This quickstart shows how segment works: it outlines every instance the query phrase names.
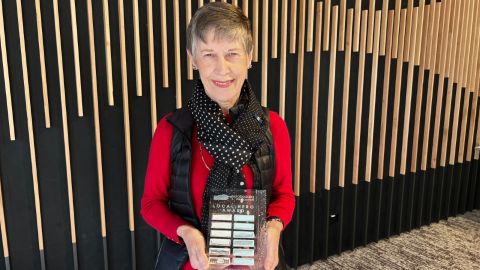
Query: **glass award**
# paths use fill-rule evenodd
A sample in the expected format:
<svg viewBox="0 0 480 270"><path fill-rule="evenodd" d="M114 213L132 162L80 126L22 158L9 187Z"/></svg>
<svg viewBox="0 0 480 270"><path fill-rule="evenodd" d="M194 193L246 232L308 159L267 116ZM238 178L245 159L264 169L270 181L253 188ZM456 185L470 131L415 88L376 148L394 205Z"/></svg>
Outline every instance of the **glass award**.
<svg viewBox="0 0 480 270"><path fill-rule="evenodd" d="M209 269L263 269L263 265L265 257L265 242L266 194L265 190L213 190L210 195L209 208L209 227L207 241L207 254L209 258Z"/></svg>

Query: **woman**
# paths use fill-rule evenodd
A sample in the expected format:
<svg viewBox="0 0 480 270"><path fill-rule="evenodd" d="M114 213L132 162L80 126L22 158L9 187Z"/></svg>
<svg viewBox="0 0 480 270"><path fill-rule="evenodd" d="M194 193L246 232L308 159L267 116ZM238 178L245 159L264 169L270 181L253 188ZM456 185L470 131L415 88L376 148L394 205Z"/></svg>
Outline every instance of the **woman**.
<svg viewBox="0 0 480 270"><path fill-rule="evenodd" d="M187 54L200 76L188 105L166 116L160 121L152 141L141 208L141 213L145 221L165 236L157 261L156 269L208 269L208 260L205 250L205 241L208 228L208 195L211 188L265 189L267 194L267 245L264 269L279 269L285 265L279 252L280 233L290 221L295 205L291 182L290 141L285 122L276 114L261 107L246 79L248 70L251 65L253 44L250 23L238 8L226 3L212 2L199 9L192 18L187 30Z"/></svg>

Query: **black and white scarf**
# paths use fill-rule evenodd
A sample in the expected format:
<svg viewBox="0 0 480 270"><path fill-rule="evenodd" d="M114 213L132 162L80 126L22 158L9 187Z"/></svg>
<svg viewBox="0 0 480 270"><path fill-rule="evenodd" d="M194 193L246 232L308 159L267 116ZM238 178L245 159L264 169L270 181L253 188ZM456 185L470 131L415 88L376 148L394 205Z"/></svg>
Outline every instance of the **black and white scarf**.
<svg viewBox="0 0 480 270"><path fill-rule="evenodd" d="M253 157L255 152L262 144L267 142L266 132L268 127L265 122L265 118L263 110L256 98L249 84L246 79L242 87L240 97L237 105L230 109L230 115L234 121L229 125L219 105L207 96L201 80L198 80L194 90L192 98L188 102L187 107L191 112L198 129L197 135L200 143L215 159L214 164L210 171L207 181L203 196L202 215L201 222L202 230L205 235L208 230L208 210L210 191L213 189L227 189L231 188L240 189L245 189L244 176L240 169L247 163L255 170L256 164ZM259 175L256 175L254 181L254 188L258 188L260 182Z"/></svg>

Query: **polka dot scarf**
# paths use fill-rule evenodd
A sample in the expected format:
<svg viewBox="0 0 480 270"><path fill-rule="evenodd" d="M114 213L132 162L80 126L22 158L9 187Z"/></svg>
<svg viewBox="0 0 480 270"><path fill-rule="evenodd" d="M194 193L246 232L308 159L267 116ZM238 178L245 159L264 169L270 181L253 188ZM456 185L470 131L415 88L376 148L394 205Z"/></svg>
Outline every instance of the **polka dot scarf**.
<svg viewBox="0 0 480 270"><path fill-rule="evenodd" d="M236 106L230 109L230 115L234 121L229 125L219 105L208 97L205 92L202 82L198 80L192 97L188 102L187 106L191 112L198 129L197 135L200 143L215 159L214 164L210 171L207 181L203 196L202 215L202 229L206 236L208 228L208 206L210 190L215 189L245 189L244 176L240 169L248 163L255 172L257 170L255 161L252 157L255 152L262 144L267 142L265 118L263 110L256 98L252 89L247 81L243 83L239 101ZM255 175L254 183L259 183L259 175ZM254 188L258 185L254 184Z"/></svg>

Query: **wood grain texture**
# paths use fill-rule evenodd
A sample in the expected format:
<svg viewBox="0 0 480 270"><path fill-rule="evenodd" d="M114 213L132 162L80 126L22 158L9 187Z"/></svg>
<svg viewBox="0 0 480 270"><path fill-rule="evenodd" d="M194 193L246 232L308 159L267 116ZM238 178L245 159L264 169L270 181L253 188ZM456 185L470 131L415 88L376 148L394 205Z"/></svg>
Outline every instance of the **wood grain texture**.
<svg viewBox="0 0 480 270"><path fill-rule="evenodd" d="M367 43L366 52L370 54L373 52L373 46L374 32L374 28L375 8L375 0L370 0L369 3L369 7L368 24L367 29L368 27L367 34Z"/></svg>
<svg viewBox="0 0 480 270"><path fill-rule="evenodd" d="M346 159L347 136L348 118L349 97L350 83L350 68L351 64L352 42L353 15L353 9L349 9L347 12L345 52L345 60L344 71L343 88L342 111L341 134L340 152L339 175L339 186L344 188L345 181Z"/></svg>
<svg viewBox="0 0 480 270"><path fill-rule="evenodd" d="M261 78L261 102L262 106L267 107L267 100L268 78L268 61L269 63L268 54L268 44L269 46L268 37L269 37L268 32L269 31L268 26L269 17L268 12L269 8L268 4L269 0L263 0L262 13L262 49Z"/></svg>
<svg viewBox="0 0 480 270"><path fill-rule="evenodd" d="M299 40L299 50L297 64L297 82L296 113L295 141L295 163L294 171L294 192L296 196L300 196L300 177L301 155L302 112L303 81L304 65L304 52L305 44L304 40L305 36L305 2L300 0Z"/></svg>
<svg viewBox="0 0 480 270"><path fill-rule="evenodd" d="M133 188L132 163L131 144L129 111L128 88L127 61L126 50L124 10L123 2L119 0L118 5L119 22L120 44L120 48L122 87L122 101L123 115L124 135L126 175L127 183L128 217L129 215L129 229L132 233L135 229L134 223Z"/></svg>
<svg viewBox="0 0 480 270"><path fill-rule="evenodd" d="M407 44L404 49L404 55L403 59L406 60L410 61L410 57L409 56L411 48L413 44L410 43L411 36L416 34L415 33L414 31L411 31L412 25L413 7L414 5L413 0L408 0L407 9L406 25L405 44Z"/></svg>
<svg viewBox="0 0 480 270"><path fill-rule="evenodd" d="M312 52L313 51L314 29L314 22L315 4L315 0L307 0L308 2L308 6L307 10L308 14L307 35L306 39L307 39L306 51L308 52ZM274 3L278 1L273 1Z"/></svg>
<svg viewBox="0 0 480 270"><path fill-rule="evenodd" d="M242 8L243 12L246 17L249 17L249 4L248 0L246 1L242 1Z"/></svg>
<svg viewBox="0 0 480 270"><path fill-rule="evenodd" d="M290 38L289 42L290 44L290 48L289 52L293 55L296 51L296 38L297 32L296 34L297 26L297 0L291 0L290 8L291 13L290 14L290 22L289 20L290 26Z"/></svg>
<svg viewBox="0 0 480 270"><path fill-rule="evenodd" d="M318 2L316 5L316 28L314 58L313 83L312 106L312 116L311 139L311 147L310 170L310 192L315 194L316 190L316 175L317 153L317 144L318 122L318 108L320 81L320 75L321 46L322 24L322 20L323 2Z"/></svg>
<svg viewBox="0 0 480 270"><path fill-rule="evenodd" d="M344 51L345 49L345 40L346 14L346 0L340 0L339 17L339 24L338 43L338 51Z"/></svg>
<svg viewBox="0 0 480 270"><path fill-rule="evenodd" d="M395 91L393 108L391 144L390 153L389 176L394 178L395 174L395 169L396 153L398 134L399 115L400 105L400 101L402 77L403 63L403 55L405 30L406 16L406 11L402 8L400 15L399 40L398 51L397 49L398 54L396 70L395 87ZM392 49L393 52L393 46Z"/></svg>
<svg viewBox="0 0 480 270"><path fill-rule="evenodd" d="M374 132L375 128L374 129L375 112L377 93L376 95L377 85L378 59L379 53L380 22L381 20L381 11L376 11L375 14L374 32L373 49L372 69L370 95L369 109L368 124L367 147L366 162L365 177L365 181L370 182L371 178L372 162Z"/></svg>
<svg viewBox="0 0 480 270"><path fill-rule="evenodd" d="M395 10L394 27L392 49L392 58L397 58L397 54L400 41L399 38L400 21L401 7L401 0L395 0Z"/></svg>
<svg viewBox="0 0 480 270"><path fill-rule="evenodd" d="M42 82L42 93L43 97L44 109L45 124L46 128L51 128L50 117L50 113L48 93L48 85L46 72L44 47L44 43L42 21L42 17L40 4L40 0L35 0L35 7L37 30L38 43L39 55L40 67L40 71ZM2 17L0 20L0 31L3 31L4 31L3 20L3 11L0 10L0 16ZM12 102L7 99L7 111L9 119L9 125L10 123L10 113L12 113L8 111L9 102ZM10 94L10 90L9 81L4 83L9 85L7 90L6 88L7 96L11 95ZM9 80L8 71L8 66L5 71L5 67L3 72L6 72L7 76L3 75ZM2 56L5 56L6 60L6 52L4 53L2 49ZM0 38L1 40L2 33L0 33ZM5 34L4 32L3 33L3 40ZM8 64L8 61L4 62ZM13 138L14 140L14 133ZM2 41L5 42L5 40ZM11 138L12 141L12 135Z"/></svg>
<svg viewBox="0 0 480 270"><path fill-rule="evenodd" d="M459 83L461 80L461 68L463 65L464 45L465 47L464 42L466 34L466 17L468 16L465 16L466 12L466 4L467 4L469 0L460 1L461 8L460 6L459 29L458 27L459 34L459 38L456 40L457 44L457 46L455 68L453 75L454 81L455 83Z"/></svg>
<svg viewBox="0 0 480 270"><path fill-rule="evenodd" d="M175 77L176 99L176 108L182 108L182 94L181 89L182 91L181 80L181 69L180 46L180 25L179 4L179 0L174 0L173 3L174 35L174 48L175 56L174 54L175 64Z"/></svg>
<svg viewBox="0 0 480 270"><path fill-rule="evenodd" d="M185 23L186 31L188 30L188 26L191 20L192 14L192 12L191 1L186 1L185 4ZM193 65L191 60L190 57L188 57L186 58L187 62L187 79L189 80L193 80ZM146 4L149 5L149 3Z"/></svg>
<svg viewBox="0 0 480 270"><path fill-rule="evenodd" d="M287 0L282 0L281 27L281 44L280 67L280 71L279 94L279 114L282 119L285 119L285 104L286 82L286 67L287 45L287 25L288 7Z"/></svg>
<svg viewBox="0 0 480 270"><path fill-rule="evenodd" d="M258 62L258 50L259 44L258 46L259 34L259 29L258 31L259 25L259 5L258 1L253 1L253 5L252 9L253 17L252 22L253 22L252 26L253 38L254 45L253 50L253 60L254 62Z"/></svg>
<svg viewBox="0 0 480 270"><path fill-rule="evenodd" d="M161 25L161 36L162 58L162 84L163 88L168 88L169 86L169 76L168 69L169 71L168 56L169 56L168 49L168 45L167 38L168 40L167 31L167 21L166 4L166 0L160 0Z"/></svg>
<svg viewBox="0 0 480 270"><path fill-rule="evenodd" d="M102 155L101 140L100 129L100 119L98 95L98 88L97 73L95 51L95 44L94 27L92 5L92 0L87 0L87 12L89 36L89 45L91 69L92 83L92 94L95 137L96 161L97 168L99 205L101 232L102 237L105 238L106 236L105 203L104 194L104 185L103 176Z"/></svg>
<svg viewBox="0 0 480 270"><path fill-rule="evenodd" d="M386 135L387 117L388 111L389 89L390 79L391 59L391 51L393 35L393 31L394 11L390 10L388 13L387 27L386 38L386 51L384 71L383 87L382 102L381 123L380 130L380 137L379 150L377 179L383 179L384 173Z"/></svg>
<svg viewBox="0 0 480 270"><path fill-rule="evenodd" d="M455 57L457 49L457 41L459 33L460 11L460 3L456 0L452 3L451 10L453 16L453 20L450 27L452 34L452 38L449 44L449 53L446 71L449 76L447 89L446 96L446 103L444 117L444 121L442 137L442 148L440 160L440 166L445 167L447 160L448 141L450 129L451 109L451 101L453 97L454 70L456 59Z"/></svg>
<svg viewBox="0 0 480 270"><path fill-rule="evenodd" d="M422 150L421 169L425 171L427 169L428 155L429 146L430 138L430 129L432 104L434 83L435 74L434 70L436 59L436 54L438 42L439 17L441 8L441 1L432 5L431 6L431 11L433 14L434 21L432 21L432 26L430 30L430 57L430 67L431 69L429 73L427 94L426 101L425 118L423 139Z"/></svg>
<svg viewBox="0 0 480 270"><path fill-rule="evenodd" d="M143 93L142 88L142 79L141 56L141 51L140 36L139 15L138 0L134 0L132 1L133 11L133 22L134 34L135 68L136 90L137 97L138 96L142 96ZM191 1L186 1L188 2L187 7Z"/></svg>
<svg viewBox="0 0 480 270"><path fill-rule="evenodd" d="M361 0L355 0L354 15L354 23L353 42L353 52L358 52L359 50L360 37L361 11L362 13L361 6Z"/></svg>
<svg viewBox="0 0 480 270"><path fill-rule="evenodd" d="M158 120L157 119L156 93L156 83L155 54L154 39L153 12L152 1L147 1L147 20L148 42L148 57L149 55L148 62L149 69L150 101L151 121L151 125L152 137L156 128Z"/></svg>
<svg viewBox="0 0 480 270"><path fill-rule="evenodd" d="M437 165L438 151L438 145L440 133L440 127L442 112L444 92L445 71L447 52L447 46L450 42L448 32L450 20L450 14L451 0L444 0L442 7L442 11L441 15L442 21L440 24L440 32L442 32L442 41L440 44L439 75L437 91L437 96L435 117L435 121L433 131L433 138L432 145L431 160L430 167L435 169Z"/></svg>
<svg viewBox="0 0 480 270"><path fill-rule="evenodd" d="M71 27L72 31L72 40L73 48L74 62L75 80L76 86L77 102L78 116L83 117L83 106L81 78L80 71L81 73L80 66L80 60L78 44L77 22L76 15L76 8L74 0L70 0Z"/></svg>
<svg viewBox="0 0 480 270"><path fill-rule="evenodd" d="M389 14L388 7L388 0L383 0L382 3L382 9L381 28L380 42L379 51L379 55L384 57L386 48L387 30L387 26L388 12Z"/></svg>
<svg viewBox="0 0 480 270"><path fill-rule="evenodd" d="M417 90L415 110L415 118L413 134L412 147L411 168L411 172L416 172L417 170L418 147L419 147L418 143L420 136L420 119L422 111L423 90L426 56L427 49L426 51L427 46L423 45L417 49L421 49L421 53L419 55L419 70L417 82ZM423 22L422 21L424 31L418 32L417 33L416 39L420 39L422 40L421 44L426 44L428 34L427 27L429 19L430 13L430 6L428 5L424 7Z"/></svg>
<svg viewBox="0 0 480 270"><path fill-rule="evenodd" d="M474 10L473 5L475 1L476 0L469 0L467 5L467 9L465 11L468 15L465 22L464 30L464 34L463 53L461 57L462 61L459 74L460 75L459 80L460 85L464 88L466 87L466 79L468 71L468 63L471 38L472 37L471 32L473 20L473 12Z"/></svg>
<svg viewBox="0 0 480 270"><path fill-rule="evenodd" d="M278 55L278 0L272 2L272 25L271 40L272 44L271 53L271 58L276 59Z"/></svg>
<svg viewBox="0 0 480 270"><path fill-rule="evenodd" d="M114 106L113 80L112 61L111 43L110 24L109 7L108 0L103 0L103 12L104 34L104 40L106 64L107 88L108 101L108 105Z"/></svg>
<svg viewBox="0 0 480 270"><path fill-rule="evenodd" d="M324 26L323 33L323 51L328 51L329 49L330 38L330 34L331 6L331 0L325 0L324 13L324 19L323 28Z"/></svg>
<svg viewBox="0 0 480 270"><path fill-rule="evenodd" d="M418 19L418 25L416 33L416 43L415 48L416 46L415 61L415 65L420 65L421 60L422 44L423 41L422 38L424 30L424 22L429 20L424 16L425 12L425 0L420 0L419 4Z"/></svg>
<svg viewBox="0 0 480 270"><path fill-rule="evenodd" d="M12 101L10 79L8 63L8 57L5 36L5 29L4 25L3 6L2 0L0 0L0 47L2 59L3 72L5 88L6 101L7 111L7 115L9 130L9 137L11 141L15 140L15 125L14 121Z"/></svg>
<svg viewBox="0 0 480 270"><path fill-rule="evenodd" d="M404 120L402 140L401 158L400 165L400 175L406 175L407 161L408 147L410 126L411 106L412 97L413 79L415 65L414 61L416 40L416 31L418 23L418 9L417 7L413 9L412 18L410 30L411 34L410 35L409 43L406 43L410 49L408 57L408 69L406 87L405 101L404 112ZM406 56L406 54L403 55Z"/></svg>
<svg viewBox="0 0 480 270"><path fill-rule="evenodd" d="M361 14L361 28L360 49L358 75L357 83L358 87L357 92L356 108L355 125L355 132L354 149L353 162L352 183L356 185L359 181L358 175L359 171L360 151L361 125L362 115L363 99L364 77L365 62L366 46L367 28L368 10L363 10Z"/></svg>
<svg viewBox="0 0 480 270"><path fill-rule="evenodd" d="M327 104L328 104L327 113L326 143L325 174L325 190L330 190L331 182L332 143L333 129L334 98L335 84L336 55L337 42L338 22L338 6L332 6L332 32L331 42L329 74L329 86Z"/></svg>
<svg viewBox="0 0 480 270"><path fill-rule="evenodd" d="M462 86L466 88L469 91L471 91L470 82L473 75L471 72L473 64L474 54L473 56L474 51L474 47L476 43L475 40L475 33L474 28L478 25L476 20L474 16L476 10L476 6L478 6L477 1L472 1L470 8L470 21L468 27L468 35L467 46L466 61L464 70L463 75L463 81Z"/></svg>

